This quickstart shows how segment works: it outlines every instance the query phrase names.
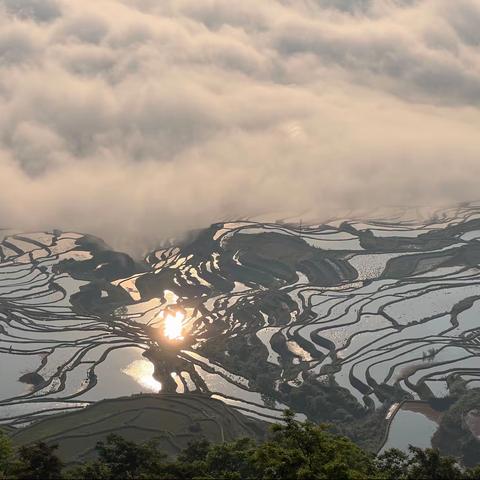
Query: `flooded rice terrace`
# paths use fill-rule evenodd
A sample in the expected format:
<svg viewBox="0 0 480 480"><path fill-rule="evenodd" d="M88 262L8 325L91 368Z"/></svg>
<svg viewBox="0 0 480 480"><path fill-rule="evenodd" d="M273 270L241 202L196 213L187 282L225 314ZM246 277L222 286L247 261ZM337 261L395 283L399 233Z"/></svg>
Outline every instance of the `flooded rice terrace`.
<svg viewBox="0 0 480 480"><path fill-rule="evenodd" d="M399 410L405 422L387 417L390 408L397 403L447 397L460 380L467 389L480 387L480 205L470 204L438 212L400 211L388 217L370 215L368 219L336 219L321 225L243 222L216 224L202 231L191 242L150 253L142 263L109 248L102 240L88 235L56 231L31 233L3 230L0 248L0 423L18 427L56 412L81 408L101 399L147 392L196 392L210 394L251 416L272 421L287 407L314 421L328 421L353 438L363 435L372 439L372 448L379 448L385 440L386 425L391 421L390 441L400 434L394 429L421 414ZM418 428L428 436L433 433L430 419Z"/></svg>

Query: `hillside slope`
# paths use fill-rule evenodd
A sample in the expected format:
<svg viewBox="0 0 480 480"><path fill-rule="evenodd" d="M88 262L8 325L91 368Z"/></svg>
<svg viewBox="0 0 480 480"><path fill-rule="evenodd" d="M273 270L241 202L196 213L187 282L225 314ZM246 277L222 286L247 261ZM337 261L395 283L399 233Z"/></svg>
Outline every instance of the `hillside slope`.
<svg viewBox="0 0 480 480"><path fill-rule="evenodd" d="M52 416L10 433L13 443L19 446L42 440L50 445L59 443L59 456L68 464L92 458L95 445L98 441L103 440L110 434L118 434L129 440L143 442L154 438L158 440L162 450L172 455L178 454L192 440L206 438L213 443L233 440L240 437L263 438L268 427L265 423L246 417L222 402L203 395L193 394L170 394L150 395L146 394L101 401L80 411Z"/></svg>

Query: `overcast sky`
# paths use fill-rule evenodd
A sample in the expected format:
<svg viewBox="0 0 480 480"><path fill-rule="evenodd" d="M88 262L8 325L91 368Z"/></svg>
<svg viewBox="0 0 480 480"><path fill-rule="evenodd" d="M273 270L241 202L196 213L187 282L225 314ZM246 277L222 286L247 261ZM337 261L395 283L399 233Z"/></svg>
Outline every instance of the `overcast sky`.
<svg viewBox="0 0 480 480"><path fill-rule="evenodd" d="M0 224L25 228L59 227L96 233L115 243L140 236L151 242L224 219L270 212L311 212L323 219L342 209L402 203L432 204L477 199L480 167L480 0L148 0L0 0Z"/></svg>

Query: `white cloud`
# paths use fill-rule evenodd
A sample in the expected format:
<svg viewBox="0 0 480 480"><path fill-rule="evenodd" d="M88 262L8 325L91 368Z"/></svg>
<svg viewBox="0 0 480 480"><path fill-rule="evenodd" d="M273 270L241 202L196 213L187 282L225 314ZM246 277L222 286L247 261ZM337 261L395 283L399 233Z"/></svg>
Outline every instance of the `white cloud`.
<svg viewBox="0 0 480 480"><path fill-rule="evenodd" d="M342 208L393 203L446 202L476 197L480 144L479 135L480 61L475 18L480 14L480 0L417 0L282 0L232 2L228 0L75 0L0 0L0 177L0 223L30 228L57 226L92 231L114 242L139 235L150 241L237 215L246 216L268 211L311 211L323 218Z"/></svg>

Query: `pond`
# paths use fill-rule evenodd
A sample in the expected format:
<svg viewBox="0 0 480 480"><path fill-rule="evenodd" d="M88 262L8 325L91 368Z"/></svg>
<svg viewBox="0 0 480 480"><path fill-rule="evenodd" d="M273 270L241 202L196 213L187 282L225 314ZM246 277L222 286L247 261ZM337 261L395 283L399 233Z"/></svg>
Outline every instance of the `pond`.
<svg viewBox="0 0 480 480"><path fill-rule="evenodd" d="M436 422L428 418L422 413L401 409L395 415L391 423L388 438L385 444L382 448L381 452L391 448L396 448L407 452L409 445L422 448L427 448L431 447L431 438L439 426Z"/></svg>

